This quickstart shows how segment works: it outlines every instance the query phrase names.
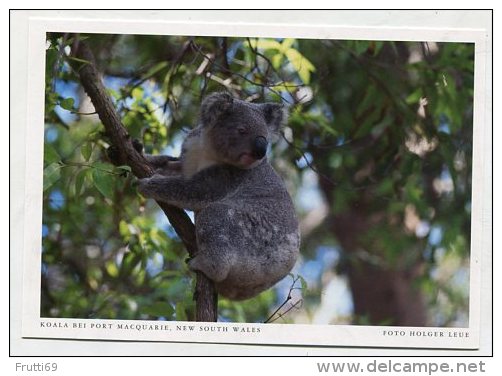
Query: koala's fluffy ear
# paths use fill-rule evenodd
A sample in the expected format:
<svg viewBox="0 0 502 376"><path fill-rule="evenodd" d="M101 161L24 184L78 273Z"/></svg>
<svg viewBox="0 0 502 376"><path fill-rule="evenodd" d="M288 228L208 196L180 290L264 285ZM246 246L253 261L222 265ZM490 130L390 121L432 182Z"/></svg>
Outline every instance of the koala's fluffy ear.
<svg viewBox="0 0 502 376"><path fill-rule="evenodd" d="M272 136L272 142L276 142L279 137L281 128L287 123L288 115L288 108L282 104L270 103L266 103L261 105L264 116Z"/></svg>
<svg viewBox="0 0 502 376"><path fill-rule="evenodd" d="M213 126L222 115L226 113L232 108L233 102L233 97L229 93L223 92L214 93L206 97L203 101L201 107L201 122L203 126Z"/></svg>

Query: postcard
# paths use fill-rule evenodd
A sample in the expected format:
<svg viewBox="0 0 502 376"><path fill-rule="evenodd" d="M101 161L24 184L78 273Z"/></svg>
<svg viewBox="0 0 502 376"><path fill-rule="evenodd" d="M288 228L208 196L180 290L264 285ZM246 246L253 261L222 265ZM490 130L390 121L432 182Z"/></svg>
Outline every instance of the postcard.
<svg viewBox="0 0 502 376"><path fill-rule="evenodd" d="M271 24L108 20L102 19L33 17L30 21L29 77L27 121L22 336L28 338L231 343L289 345L475 349L479 347L483 220L483 198L490 184L484 154L487 40L484 30L336 26Z"/></svg>

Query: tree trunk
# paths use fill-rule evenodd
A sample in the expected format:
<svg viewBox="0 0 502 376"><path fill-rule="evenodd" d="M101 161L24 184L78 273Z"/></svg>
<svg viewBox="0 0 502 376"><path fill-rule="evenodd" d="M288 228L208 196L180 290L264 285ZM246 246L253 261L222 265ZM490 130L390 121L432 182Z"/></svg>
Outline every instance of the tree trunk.
<svg viewBox="0 0 502 376"><path fill-rule="evenodd" d="M423 297L414 281L421 269L421 262L419 261L411 268L405 268L398 260L394 262L386 262L383 250L377 249L375 244L372 249L366 249L361 243L359 236L367 232L375 223L375 219L368 219L368 213L364 209L364 204L360 202L357 207L352 207L343 213L331 216L329 222L334 233L347 257L347 271L354 304L354 314L364 322L374 325L421 326L426 325L426 308ZM321 187L329 201L336 192L336 188L321 179ZM382 259L382 264L371 260L371 256ZM361 249L370 252L366 255L360 256Z"/></svg>

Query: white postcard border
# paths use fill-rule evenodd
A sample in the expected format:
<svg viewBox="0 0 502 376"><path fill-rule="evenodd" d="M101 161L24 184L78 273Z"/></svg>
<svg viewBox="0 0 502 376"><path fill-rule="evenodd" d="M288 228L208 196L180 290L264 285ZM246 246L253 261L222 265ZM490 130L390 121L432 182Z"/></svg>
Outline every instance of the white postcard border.
<svg viewBox="0 0 502 376"><path fill-rule="evenodd" d="M483 238L482 207L486 181L483 147L484 138L485 116L487 35L484 29L454 29L391 27L341 27L330 25L304 25L214 22L142 21L101 19L32 17L29 23L29 49L27 103L26 175L25 196L25 217L22 336L28 338L64 338L139 341L159 341L282 344L338 346L389 347L456 348L476 349L479 345L480 320L481 252ZM289 37L313 39L407 40L412 41L475 42L475 78L473 146L473 180L471 223L471 250L469 316L469 328L394 327L342 325L254 324L210 323L77 319L50 319L40 318L40 295L42 196L45 53L45 33L50 31L101 33L224 36Z"/></svg>

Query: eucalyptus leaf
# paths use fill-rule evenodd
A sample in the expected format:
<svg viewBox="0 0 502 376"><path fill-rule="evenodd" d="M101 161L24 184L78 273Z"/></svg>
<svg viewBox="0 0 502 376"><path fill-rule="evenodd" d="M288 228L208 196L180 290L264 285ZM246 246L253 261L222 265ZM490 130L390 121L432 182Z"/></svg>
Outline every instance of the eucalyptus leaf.
<svg viewBox="0 0 502 376"><path fill-rule="evenodd" d="M92 180L94 185L101 194L106 198L112 199L114 194L114 184L115 180L114 176L107 172L97 168L92 169Z"/></svg>
<svg viewBox="0 0 502 376"><path fill-rule="evenodd" d="M88 174L88 170L84 169L81 169L77 174L75 180L75 195L79 197L82 192L82 188L83 189L86 178L86 177Z"/></svg>
<svg viewBox="0 0 502 376"><path fill-rule="evenodd" d="M85 161L89 161L90 158L93 150L94 145L95 144L89 141L87 142L85 142L81 147L81 153L85 160Z"/></svg>
<svg viewBox="0 0 502 376"><path fill-rule="evenodd" d="M306 84L310 84L310 78L311 72L315 72L315 68L313 64L301 54L296 50L292 48L285 50L285 54L297 72L301 80Z"/></svg>

